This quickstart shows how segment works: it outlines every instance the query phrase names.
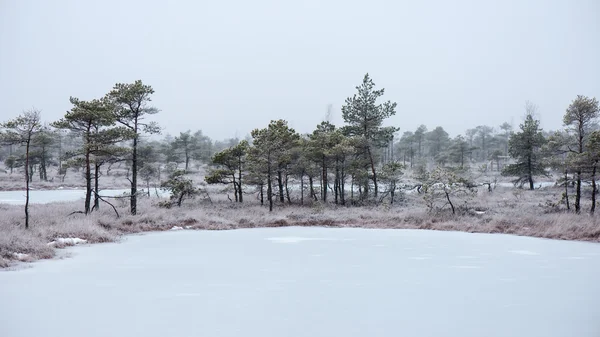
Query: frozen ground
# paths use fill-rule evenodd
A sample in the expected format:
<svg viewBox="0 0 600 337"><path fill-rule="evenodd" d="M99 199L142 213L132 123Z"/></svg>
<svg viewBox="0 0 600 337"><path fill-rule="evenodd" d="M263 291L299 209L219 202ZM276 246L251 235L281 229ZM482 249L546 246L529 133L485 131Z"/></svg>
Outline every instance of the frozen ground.
<svg viewBox="0 0 600 337"><path fill-rule="evenodd" d="M61 336L161 336L274 336L450 336L463 337L524 336L529 337L600 336L600 244L546 240L522 237L429 231L303 228L273 228L229 231L174 231L127 237L124 243L87 246L69 249L70 258L34 263L31 268L0 272L0 336Z"/></svg>

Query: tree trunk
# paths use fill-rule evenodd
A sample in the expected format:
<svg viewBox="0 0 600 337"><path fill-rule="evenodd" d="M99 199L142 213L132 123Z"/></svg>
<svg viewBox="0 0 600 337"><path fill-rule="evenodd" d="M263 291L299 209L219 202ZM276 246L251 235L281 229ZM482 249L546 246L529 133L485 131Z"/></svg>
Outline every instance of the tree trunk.
<svg viewBox="0 0 600 337"><path fill-rule="evenodd" d="M186 146L185 153L185 170L186 174L188 172L189 164L190 159L189 154L187 147Z"/></svg>
<svg viewBox="0 0 600 337"><path fill-rule="evenodd" d="M303 205L304 197L304 182L303 178L304 174L301 174L300 178L301 186L301 205Z"/></svg>
<svg viewBox="0 0 600 337"><path fill-rule="evenodd" d="M235 172L233 175L232 173L232 184L234 188L234 192L235 202L238 202L238 193L237 184L235 176Z"/></svg>
<svg viewBox="0 0 600 337"><path fill-rule="evenodd" d="M277 174L278 185L279 193L279 198L281 203L283 203L285 202L284 195L284 184L282 174L282 170L280 169L278 169Z"/></svg>
<svg viewBox="0 0 600 337"><path fill-rule="evenodd" d="M91 141L90 140L90 126L87 130L86 134L86 138L84 146L85 146L85 170L84 174L86 183L86 192L84 206L84 212L86 215L90 213L90 208L92 188L91 166L90 153L91 152L90 145Z"/></svg>
<svg viewBox="0 0 600 337"><path fill-rule="evenodd" d="M579 170L575 173L577 174L576 183L576 188L575 205L575 209L576 213L580 213L580 207L581 187L581 171Z"/></svg>
<svg viewBox="0 0 600 337"><path fill-rule="evenodd" d="M345 205L345 179L344 168L342 165L341 170L341 174L340 181L341 187L340 185L341 199L341 204L344 205Z"/></svg>
<svg viewBox="0 0 600 337"><path fill-rule="evenodd" d="M449 196L449 193L447 192L445 192L446 197L449 204L451 207L453 216L455 213L455 208Z"/></svg>
<svg viewBox="0 0 600 337"><path fill-rule="evenodd" d="M238 157L238 184L239 202L241 203L243 202L242 183L242 164L241 157Z"/></svg>
<svg viewBox="0 0 600 337"><path fill-rule="evenodd" d="M132 215L136 215L137 213L137 154L138 131L137 122L137 118L135 124L135 135L133 139L132 160L132 175L131 186L130 207L130 211Z"/></svg>
<svg viewBox="0 0 600 337"><path fill-rule="evenodd" d="M351 204L353 203L354 199L354 174L352 174L351 179Z"/></svg>
<svg viewBox="0 0 600 337"><path fill-rule="evenodd" d="M570 210L570 205L568 193L568 170L566 169L564 170L565 184L565 198L567 210Z"/></svg>
<svg viewBox="0 0 600 337"><path fill-rule="evenodd" d="M318 201L318 199L315 194L314 187L313 179L312 175L309 175L309 180L310 190L311 198L314 198L314 201Z"/></svg>
<svg viewBox="0 0 600 337"><path fill-rule="evenodd" d="M371 168L373 176L374 188L374 197L377 198L378 194L378 188L377 177L374 160L371 152L370 147L368 147L368 152Z"/></svg>
<svg viewBox="0 0 600 337"><path fill-rule="evenodd" d="M99 195L98 197L99 189L99 177L100 167L101 166L96 163L95 162L94 182L94 192L95 190L94 197L94 203L93 210L99 211Z"/></svg>
<svg viewBox="0 0 600 337"><path fill-rule="evenodd" d="M532 166L531 157L528 157L528 168L527 166L528 172L528 178L529 186L530 190L534 190L534 184L532 174L533 176L533 172Z"/></svg>
<svg viewBox="0 0 600 337"><path fill-rule="evenodd" d="M322 201L325 202L327 201L327 184L328 186L327 177L327 173L326 158L324 154L322 157L322 176L321 180L322 182L321 186L322 194Z"/></svg>
<svg viewBox="0 0 600 337"><path fill-rule="evenodd" d="M289 204L291 204L291 200L288 185L288 180L289 176L286 172L285 179L285 187L286 197Z"/></svg>
<svg viewBox="0 0 600 337"><path fill-rule="evenodd" d="M336 170L334 184L335 204L338 204L339 194L339 189L340 185L339 180L339 164L336 160Z"/></svg>
<svg viewBox="0 0 600 337"><path fill-rule="evenodd" d="M272 212L273 208L272 192L272 188L271 169L271 162L269 157L268 161L267 180L267 196L269 203L269 211Z"/></svg>
<svg viewBox="0 0 600 337"><path fill-rule="evenodd" d="M596 161L593 165L592 172L592 194L591 201L592 203L590 211L591 214L594 214L596 205L596 196L597 190L596 181L596 177L597 163Z"/></svg>
<svg viewBox="0 0 600 337"><path fill-rule="evenodd" d="M29 153L31 137L31 134L29 134L26 143L26 166L25 170L26 190L26 195L25 210L24 208L25 214L25 229L29 229L29 209L28 211L29 201L30 190L29 186L30 182L29 172L27 167L29 164Z"/></svg>
<svg viewBox="0 0 600 337"><path fill-rule="evenodd" d="M265 205L264 204L264 183L261 183L260 188L260 198L261 206Z"/></svg>

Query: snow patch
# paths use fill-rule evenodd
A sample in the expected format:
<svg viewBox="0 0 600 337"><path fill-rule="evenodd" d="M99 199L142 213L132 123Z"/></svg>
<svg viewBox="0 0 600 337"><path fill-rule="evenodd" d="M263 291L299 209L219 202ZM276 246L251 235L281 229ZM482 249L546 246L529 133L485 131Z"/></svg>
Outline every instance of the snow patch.
<svg viewBox="0 0 600 337"><path fill-rule="evenodd" d="M177 226L175 226L170 229L170 230L174 231L179 230L183 230L183 227Z"/></svg>
<svg viewBox="0 0 600 337"><path fill-rule="evenodd" d="M16 252L11 255L17 260L21 261L25 261L30 258L28 254L20 253L16 253Z"/></svg>
<svg viewBox="0 0 600 337"><path fill-rule="evenodd" d="M192 227L190 226L185 226L185 229L192 229Z"/></svg>
<svg viewBox="0 0 600 337"><path fill-rule="evenodd" d="M72 246L72 245L83 244L87 243L87 240L86 240L79 238L58 238L53 241L47 244L49 245L47 246L54 247L61 245Z"/></svg>

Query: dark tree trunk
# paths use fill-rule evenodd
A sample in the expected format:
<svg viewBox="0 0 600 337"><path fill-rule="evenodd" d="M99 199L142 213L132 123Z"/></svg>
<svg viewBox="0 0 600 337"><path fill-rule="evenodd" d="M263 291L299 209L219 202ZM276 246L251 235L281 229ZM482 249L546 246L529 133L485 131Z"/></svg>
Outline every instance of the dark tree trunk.
<svg viewBox="0 0 600 337"><path fill-rule="evenodd" d="M242 183L242 164L241 157L238 157L238 186L239 202L241 203L243 202Z"/></svg>
<svg viewBox="0 0 600 337"><path fill-rule="evenodd" d="M568 170L566 169L564 170L565 184L565 199L567 210L570 210L570 205L568 193Z"/></svg>
<svg viewBox="0 0 600 337"><path fill-rule="evenodd" d="M529 157L528 160L528 177L529 186L530 190L534 190L533 174L532 163L531 157Z"/></svg>
<svg viewBox="0 0 600 337"><path fill-rule="evenodd" d="M301 205L303 205L304 199L304 178L303 180L304 175L303 172L300 176L301 188Z"/></svg>
<svg viewBox="0 0 600 337"><path fill-rule="evenodd" d="M285 202L284 195L284 184L282 175L282 171L280 168L277 172L277 176L279 193L279 198L281 203L283 203Z"/></svg>
<svg viewBox="0 0 600 337"><path fill-rule="evenodd" d="M337 161L336 163L336 171L335 175L334 186L335 204L338 204L339 194L339 185L340 187L339 180L339 167Z"/></svg>
<svg viewBox="0 0 600 337"><path fill-rule="evenodd" d="M137 154L138 132L137 117L135 123L135 135L133 139L132 160L132 172L131 189L130 194L131 192L130 203L130 211L132 215L136 215L137 213Z"/></svg>
<svg viewBox="0 0 600 337"><path fill-rule="evenodd" d="M445 192L446 197L449 204L451 207L453 216L455 213L455 208L449 196L449 193L447 192Z"/></svg>
<svg viewBox="0 0 600 337"><path fill-rule="evenodd" d="M289 175L286 172L285 179L285 187L286 197L289 204L291 204L291 200L289 191L288 182Z"/></svg>
<svg viewBox="0 0 600 337"><path fill-rule="evenodd" d="M341 170L340 185L340 190L341 204L344 205L345 205L345 177L344 168L342 165Z"/></svg>
<svg viewBox="0 0 600 337"><path fill-rule="evenodd" d="M234 188L234 192L235 202L238 202L238 191L237 184L235 176L235 174L232 174L232 184Z"/></svg>
<svg viewBox="0 0 600 337"><path fill-rule="evenodd" d="M26 143L26 162L25 166L26 166L25 170L26 190L26 195L25 210L24 208L25 214L25 229L29 229L29 211L28 207L29 205L30 187L29 189L30 180L28 168L27 168L29 164L29 153L31 138L31 134L29 134Z"/></svg>
<svg viewBox="0 0 600 337"><path fill-rule="evenodd" d="M94 192L95 190L94 197L94 203L93 210L99 211L99 195L98 197L99 189L99 179L100 165L96 163L95 162L94 181Z"/></svg>
<svg viewBox="0 0 600 337"><path fill-rule="evenodd" d="M264 205L264 183L261 183L260 188L260 198L261 206Z"/></svg>
<svg viewBox="0 0 600 337"><path fill-rule="evenodd" d="M597 191L596 178L597 162L596 161L593 165L592 172L592 192L591 201L592 203L590 211L591 214L594 214L596 205L596 195Z"/></svg>
<svg viewBox="0 0 600 337"><path fill-rule="evenodd" d="M273 209L272 190L271 165L271 161L269 157L268 161L267 180L267 196L269 203L269 209L270 213Z"/></svg>
<svg viewBox="0 0 600 337"><path fill-rule="evenodd" d="M576 183L576 188L575 205L575 209L576 213L580 213L580 207L581 187L581 171L579 170L575 173L577 174Z"/></svg>
<svg viewBox="0 0 600 337"><path fill-rule="evenodd" d="M375 165L372 154L369 146L368 148L368 152L371 168L373 176L374 188L374 197L376 198L378 195L378 187L376 170Z"/></svg>
<svg viewBox="0 0 600 337"><path fill-rule="evenodd" d="M86 192L84 206L84 212L86 215L89 214L90 210L91 199L92 187L91 164L90 155L91 150L90 147L90 129L91 125L89 125L86 133L85 148L85 170L84 175L86 183Z"/></svg>
<svg viewBox="0 0 600 337"><path fill-rule="evenodd" d="M351 178L351 203L353 203L354 199L354 175L352 175Z"/></svg>
<svg viewBox="0 0 600 337"><path fill-rule="evenodd" d="M188 172L190 158L189 153L189 149L188 151L187 147L186 145L185 152L185 172Z"/></svg>
<svg viewBox="0 0 600 337"><path fill-rule="evenodd" d="M328 183L327 178L327 173L326 158L323 154L322 159L322 175L321 179L322 183L321 185L322 195L322 201L325 202L327 201L327 187Z"/></svg>
<svg viewBox="0 0 600 337"><path fill-rule="evenodd" d="M314 198L314 201L318 201L318 199L315 194L314 187L313 179L312 175L309 175L309 180L310 190L311 198Z"/></svg>

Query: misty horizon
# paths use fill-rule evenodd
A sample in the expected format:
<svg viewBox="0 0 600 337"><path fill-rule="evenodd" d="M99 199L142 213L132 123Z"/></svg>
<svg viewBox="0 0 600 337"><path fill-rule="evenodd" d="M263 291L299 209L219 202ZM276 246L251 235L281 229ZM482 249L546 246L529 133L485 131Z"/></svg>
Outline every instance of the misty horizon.
<svg viewBox="0 0 600 337"><path fill-rule="evenodd" d="M154 87L153 105L162 112L151 117L163 127L163 134L175 135L186 130L200 130L212 139L243 138L253 129L265 127L270 120L284 119L300 133L308 133L327 116L328 105L332 106L331 122L342 126L341 108L346 98L354 94L365 73L369 73L378 89L385 88L383 99L398 102L397 113L385 123L400 128L400 132L413 131L422 123L431 129L441 125L452 137L478 125L497 127L505 121L517 128L525 112L524 103L529 100L538 106L538 116L545 131L561 129L564 110L578 94L597 97L600 92L599 48L592 41L600 41L600 26L597 21L600 5L593 1L563 2L559 1L499 2L494 5L468 1L451 4L440 2L419 3L376 1L366 5L353 1L309 1L296 4L281 4L274 1L215 3L180 2L175 5L158 2L129 1L125 3L110 1L95 4L66 1L48 3L40 1L18 2L0 1L0 109L3 119L12 118L32 106L41 110L43 120L49 122L60 119L71 107L69 96L86 100L103 97L115 83L130 83L138 79Z"/></svg>

